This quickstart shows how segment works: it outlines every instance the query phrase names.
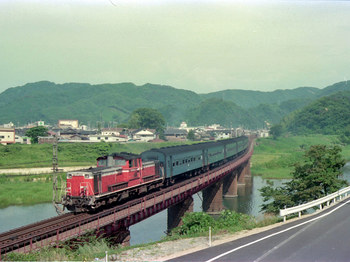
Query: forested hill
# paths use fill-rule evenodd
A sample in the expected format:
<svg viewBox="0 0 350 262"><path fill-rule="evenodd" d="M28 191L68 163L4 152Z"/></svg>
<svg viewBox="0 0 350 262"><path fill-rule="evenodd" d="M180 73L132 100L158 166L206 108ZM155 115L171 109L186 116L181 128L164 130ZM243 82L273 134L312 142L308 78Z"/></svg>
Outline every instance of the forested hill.
<svg viewBox="0 0 350 262"><path fill-rule="evenodd" d="M163 115L168 125L177 125L184 121L191 125L202 125L216 123L226 126L243 126L250 128L262 127L266 121L272 123L277 123L287 114L308 104L321 96L331 94L332 90L347 89L348 87L345 82L323 89L304 87L291 90L278 90L271 92L266 92L239 90L228 90L206 94L197 94L190 91L162 85L148 84L137 86L132 83L106 84L93 85L85 83L75 83L57 84L46 81L42 81L8 89L0 94L0 112L7 112L0 115L0 124L12 121L16 124L24 124L42 119L48 123L55 124L58 119L78 119L81 123L94 125L98 121L123 123L127 121L131 112L138 108L149 107L159 110Z"/></svg>
<svg viewBox="0 0 350 262"><path fill-rule="evenodd" d="M225 90L202 95L202 98L220 98L227 101L231 101L240 106L244 108L250 108L255 107L261 104L279 104L285 101L303 99L301 100L310 99L315 99L318 95L321 90L317 88L309 87L299 87L299 88L287 90L277 90L270 92L266 92L246 90Z"/></svg>
<svg viewBox="0 0 350 262"><path fill-rule="evenodd" d="M339 92L326 97L323 97L289 116L285 120L285 124L288 130L296 134L310 134L314 133L321 134L343 134L347 131L350 131L350 91L342 91L344 92Z"/></svg>

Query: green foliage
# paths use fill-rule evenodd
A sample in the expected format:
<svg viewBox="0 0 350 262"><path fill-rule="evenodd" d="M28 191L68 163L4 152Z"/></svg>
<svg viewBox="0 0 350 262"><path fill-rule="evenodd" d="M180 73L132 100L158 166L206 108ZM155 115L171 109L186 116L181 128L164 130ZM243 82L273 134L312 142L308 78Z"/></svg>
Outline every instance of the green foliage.
<svg viewBox="0 0 350 262"><path fill-rule="evenodd" d="M131 115L129 122L129 127L137 129L141 128L145 128L156 129L158 133L159 132L164 130L165 122L165 121L162 115L157 110L150 108L139 108L134 111Z"/></svg>
<svg viewBox="0 0 350 262"><path fill-rule="evenodd" d="M26 132L26 136L30 137L31 139L31 143L38 143L38 137L41 136L47 136L48 134L48 130L47 128L42 126L37 126L39 127L34 127L30 129Z"/></svg>
<svg viewBox="0 0 350 262"><path fill-rule="evenodd" d="M195 140L195 134L194 130L189 130L188 134L187 135L187 139L192 141Z"/></svg>
<svg viewBox="0 0 350 262"><path fill-rule="evenodd" d="M229 210L225 210L221 212L220 216L216 222L217 228L223 230L227 230L233 232L239 231L245 229L249 229L253 228L256 224L256 221L250 216L245 214L237 213L233 211Z"/></svg>
<svg viewBox="0 0 350 262"><path fill-rule="evenodd" d="M256 222L251 216L244 214L238 213L229 210L225 210L220 213L220 216L216 219L204 212L198 212L186 213L182 220L183 221L183 225L174 229L171 233L174 236L197 236L207 234L210 226L213 232L227 231L232 232L236 232L245 229L250 229L257 226Z"/></svg>
<svg viewBox="0 0 350 262"><path fill-rule="evenodd" d="M219 124L226 127L235 126L251 126L252 121L253 117L244 109L241 108L232 102L221 99L215 98L211 98L202 102L196 107L192 108L187 114L186 118L188 123L193 126L197 126L213 124Z"/></svg>
<svg viewBox="0 0 350 262"><path fill-rule="evenodd" d="M306 136L285 136L281 137L277 140L270 138L261 138L256 140L256 145L254 148L254 153L252 157L252 168L251 170L254 175L261 175L264 179L275 178L292 178L292 172L294 168L294 163L303 161L304 154L306 149L313 145L322 144L329 146L340 144L337 136L325 135L310 135ZM350 161L350 145L342 146L342 156L348 161Z"/></svg>
<svg viewBox="0 0 350 262"><path fill-rule="evenodd" d="M348 136L344 134L344 129L350 126L350 91L344 91L320 99L299 111L294 113L284 120L286 126L289 131L295 134L334 134L341 135L346 142Z"/></svg>
<svg viewBox="0 0 350 262"><path fill-rule="evenodd" d="M264 187L260 190L265 202L262 206L262 210L266 212L277 213L279 209L286 207L290 207L302 204L319 198L336 191L347 185L346 181L340 178L342 173L342 169L345 164L345 161L341 154L341 148L338 146L315 145L310 147L308 151L305 152L303 163L296 163L292 175L294 176L290 182L285 183L283 187L273 188L269 186Z"/></svg>
<svg viewBox="0 0 350 262"><path fill-rule="evenodd" d="M269 134L272 135L273 139L277 139L279 137L283 134L284 130L283 126L280 124L275 124L277 125L273 125L270 129Z"/></svg>
<svg viewBox="0 0 350 262"><path fill-rule="evenodd" d="M176 228L174 233L176 233L182 235L194 235L199 233L208 232L208 228L213 225L214 227L215 221L211 216L206 213L202 212L192 212L190 213L186 213L182 220L183 221L183 225L178 228Z"/></svg>
<svg viewBox="0 0 350 262"><path fill-rule="evenodd" d="M148 84L137 86L131 83L93 85L82 83L75 83L57 84L46 81L41 81L14 88L10 88L0 94L0 112L8 112L0 115L0 122L12 122L24 124L33 119L41 119L51 124L57 123L57 119L79 119L80 123L96 127L98 124L102 128L104 124L111 121L118 122L118 127L130 119L131 113L138 108L152 107L162 113L168 125L177 125L185 120L191 123L201 122L207 125L219 121L227 127L241 125L251 128L264 127L264 120L273 124L277 123L289 113L306 105L311 101L339 90L349 90L350 86L343 82L323 90L315 88L306 87L289 90L278 90L271 92L265 92L242 90L227 90L205 94L200 94L167 86ZM200 103L212 99L224 102L222 107L213 107L214 113L210 113L210 107L201 109ZM235 109L235 118L224 112L227 109ZM207 121L205 121L205 116L197 114L199 111L208 112ZM195 119L200 116L199 122ZM230 102L226 106L225 102Z"/></svg>
<svg viewBox="0 0 350 262"><path fill-rule="evenodd" d="M350 145L350 125L346 126L343 130L342 134L339 136L339 140L343 143L349 145Z"/></svg>

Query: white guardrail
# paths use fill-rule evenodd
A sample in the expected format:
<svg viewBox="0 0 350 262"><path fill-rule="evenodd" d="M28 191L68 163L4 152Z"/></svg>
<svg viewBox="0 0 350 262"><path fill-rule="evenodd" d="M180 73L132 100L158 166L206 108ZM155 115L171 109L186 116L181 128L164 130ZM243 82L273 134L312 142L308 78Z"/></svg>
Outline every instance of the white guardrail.
<svg viewBox="0 0 350 262"><path fill-rule="evenodd" d="M328 205L329 207L331 200L334 204L338 198L339 201L348 196L348 194L350 191L350 186L345 188L344 188L336 192L321 198L301 205L289 208L281 209L280 212L280 216L283 216L283 220L285 223L286 219L286 216L291 214L298 213L300 219L301 215L301 212L308 209L313 207L318 206L321 211L323 207L322 204L326 203L327 207Z"/></svg>

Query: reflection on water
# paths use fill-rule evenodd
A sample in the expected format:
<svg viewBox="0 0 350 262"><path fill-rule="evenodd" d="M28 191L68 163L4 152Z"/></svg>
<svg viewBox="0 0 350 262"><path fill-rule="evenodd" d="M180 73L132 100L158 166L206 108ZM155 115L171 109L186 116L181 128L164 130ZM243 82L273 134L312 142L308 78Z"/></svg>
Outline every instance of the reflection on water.
<svg viewBox="0 0 350 262"><path fill-rule="evenodd" d="M252 215L258 217L262 215L260 211L263 200L260 194L259 188L260 189L263 187L268 185L267 180L263 179L259 176L253 176L245 179L245 185L239 185L237 189L238 196L234 198L224 198L223 203L226 208L230 210L233 210L237 212ZM281 185L289 180L286 179L278 180L270 180L273 184L274 187L283 186Z"/></svg>

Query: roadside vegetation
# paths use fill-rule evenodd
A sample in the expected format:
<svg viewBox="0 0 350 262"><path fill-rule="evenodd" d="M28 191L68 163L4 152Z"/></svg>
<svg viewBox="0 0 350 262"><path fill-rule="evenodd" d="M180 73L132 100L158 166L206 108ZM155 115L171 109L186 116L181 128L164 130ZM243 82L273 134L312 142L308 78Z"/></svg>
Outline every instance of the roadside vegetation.
<svg viewBox="0 0 350 262"><path fill-rule="evenodd" d="M336 145L329 146L323 145L313 145L305 152L303 161L295 164L292 174L292 179L281 186L276 188L269 186L263 187L260 191L264 201L262 207L262 211L275 214L278 214L280 209L297 206L320 198L337 191L342 188L347 186L348 182L342 177L342 170L346 162L340 153L341 153L341 148Z"/></svg>

